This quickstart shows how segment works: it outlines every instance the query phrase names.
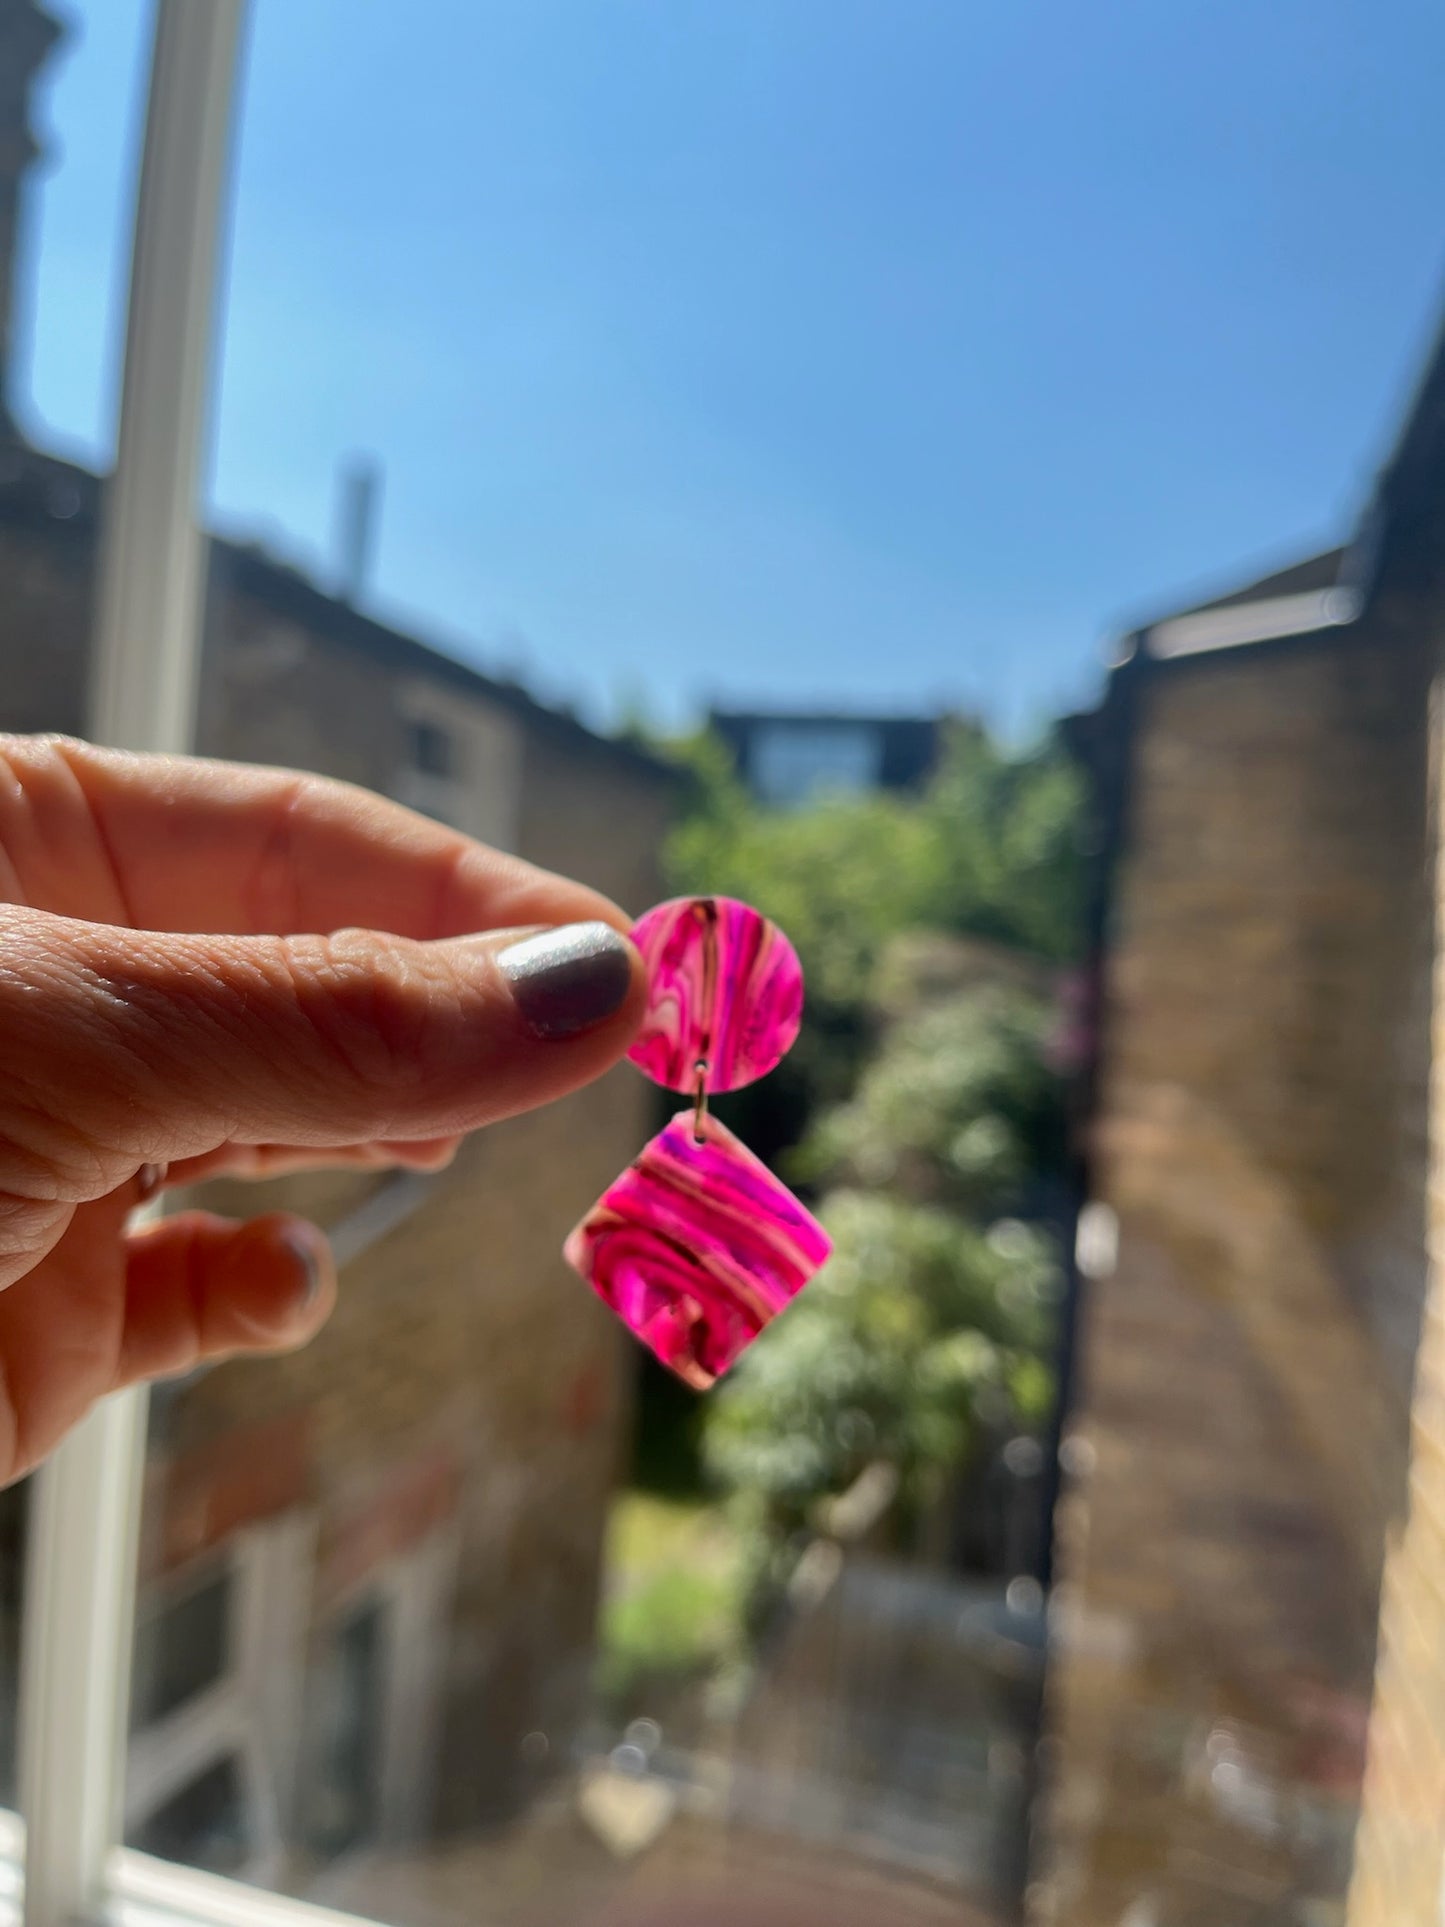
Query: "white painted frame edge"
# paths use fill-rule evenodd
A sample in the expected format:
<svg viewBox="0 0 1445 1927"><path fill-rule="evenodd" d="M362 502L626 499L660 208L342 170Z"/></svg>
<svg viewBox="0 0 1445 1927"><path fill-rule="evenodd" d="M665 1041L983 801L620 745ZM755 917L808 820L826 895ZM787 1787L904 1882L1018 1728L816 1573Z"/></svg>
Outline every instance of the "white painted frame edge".
<svg viewBox="0 0 1445 1927"><path fill-rule="evenodd" d="M99 741L134 750L184 751L192 742L205 559L197 512L212 364L219 247L245 0L157 0L150 85L136 209L115 470L106 492L102 530L89 731ZM103 1909L108 1864L120 1837L126 1710L147 1403L144 1393L130 1391L99 1405L38 1474L32 1491L25 1599L19 1766L26 1831L25 1927L66 1927Z"/></svg>

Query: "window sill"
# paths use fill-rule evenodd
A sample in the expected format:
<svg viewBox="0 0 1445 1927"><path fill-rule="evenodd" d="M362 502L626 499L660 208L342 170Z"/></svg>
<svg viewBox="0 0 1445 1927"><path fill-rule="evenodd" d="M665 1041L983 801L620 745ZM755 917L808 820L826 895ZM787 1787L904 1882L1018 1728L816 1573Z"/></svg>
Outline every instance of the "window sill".
<svg viewBox="0 0 1445 1927"><path fill-rule="evenodd" d="M108 1902L103 1915L105 1927L376 1927L376 1923L232 1880L179 1866L127 1849L117 1849L111 1859ZM22 1927L23 1910L25 1827L19 1815L0 1808L0 1927Z"/></svg>
<svg viewBox="0 0 1445 1927"><path fill-rule="evenodd" d="M167 1863L127 1849L119 1849L111 1862L110 1899L105 1918L108 1927L368 1927L358 1918L223 1878ZM8 1919L0 1912L0 1927L9 1927ZM0 1886L0 1905L5 1890Z"/></svg>
<svg viewBox="0 0 1445 1927"><path fill-rule="evenodd" d="M25 1827L18 1814L0 1808L0 1927L20 1927L22 1916Z"/></svg>

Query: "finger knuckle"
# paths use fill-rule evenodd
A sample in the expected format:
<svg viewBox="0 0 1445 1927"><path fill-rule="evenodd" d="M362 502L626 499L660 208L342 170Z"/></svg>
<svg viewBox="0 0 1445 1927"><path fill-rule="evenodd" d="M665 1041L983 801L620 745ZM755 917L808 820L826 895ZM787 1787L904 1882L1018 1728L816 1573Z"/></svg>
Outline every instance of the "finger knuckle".
<svg viewBox="0 0 1445 1927"><path fill-rule="evenodd" d="M77 1202L102 1195L129 1174L137 1161L131 1140L148 1135L141 1124L134 1076L125 1074L128 1061L105 1008L85 995L79 976L31 943L2 917L7 957L0 969L0 1058L6 1069L0 1088L0 1191L41 1200L64 1198Z"/></svg>
<svg viewBox="0 0 1445 1927"><path fill-rule="evenodd" d="M91 746L72 736L59 732L41 732L26 734L10 731L0 731L0 758L19 776L31 771L38 772L62 762L71 765L91 759L95 753Z"/></svg>
<svg viewBox="0 0 1445 1927"><path fill-rule="evenodd" d="M416 946L372 933L343 934L319 941L319 958L303 960L294 977L297 1006L325 1055L361 1086L379 1093L412 1089L436 1061L440 1010L447 987Z"/></svg>

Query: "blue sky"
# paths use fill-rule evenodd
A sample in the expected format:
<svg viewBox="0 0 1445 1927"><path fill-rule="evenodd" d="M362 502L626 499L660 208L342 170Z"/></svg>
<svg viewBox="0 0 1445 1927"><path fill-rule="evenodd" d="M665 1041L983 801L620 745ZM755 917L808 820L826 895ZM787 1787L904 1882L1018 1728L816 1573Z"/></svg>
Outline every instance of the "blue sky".
<svg viewBox="0 0 1445 1927"><path fill-rule="evenodd" d="M373 604L485 665L522 666L537 689L603 717L639 692L669 721L706 699L908 708L960 701L1021 728L1094 688L1100 638L1123 620L1340 535L1386 450L1445 293L1445 8L1419 0L672 0L254 0L210 494L217 519L308 566L327 566L339 462L370 450L386 472ZM147 10L138 0L70 0L79 31L56 63L43 112L61 156L39 197L28 390L35 433L96 460L106 449Z"/></svg>

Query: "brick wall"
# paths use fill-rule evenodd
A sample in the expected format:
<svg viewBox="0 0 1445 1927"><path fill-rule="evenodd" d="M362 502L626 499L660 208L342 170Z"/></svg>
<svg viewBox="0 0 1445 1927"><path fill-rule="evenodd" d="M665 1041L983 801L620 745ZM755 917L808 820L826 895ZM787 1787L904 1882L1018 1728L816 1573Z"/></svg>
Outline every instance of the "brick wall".
<svg viewBox="0 0 1445 1927"><path fill-rule="evenodd" d="M431 1768L438 1826L461 1826L509 1804L537 1769L518 1752L523 1736L543 1732L560 1758L585 1697L607 1504L625 1451L635 1357L616 1324L559 1258L564 1234L642 1143L654 1116L650 1088L625 1066L586 1092L474 1139L406 1222L346 1268L336 1317L316 1345L288 1360L227 1364L157 1403L146 1521L145 1571L157 1576L280 1507L302 1505L315 1519L311 1661L324 1650L330 1616L366 1574L430 1535L444 1543L449 1563L443 1621L427 1636L441 1711ZM407 717L443 717L459 751L448 820L588 882L635 911L659 894L658 852L672 796L648 768L510 701L494 700L411 658L395 666L359 648L296 613L256 593L254 562L214 551L198 722L199 747L211 754L311 769L393 794L407 790ZM1 502L0 729L80 731L92 578L93 500L22 492ZM361 1204L381 1181L333 1174L258 1186L210 1186L204 1203L240 1215L284 1206L333 1224Z"/></svg>
<svg viewBox="0 0 1445 1927"><path fill-rule="evenodd" d="M1388 1528L1402 1506L1408 1394L1423 1292L1430 919L1424 806L1428 672L1423 649L1383 622L1367 636L1220 655L1151 669L1139 683L1129 816L1110 938L1097 1147L1097 1196L1118 1218L1118 1260L1083 1298L1080 1388L1065 1456L1073 1477L1061 1507L1041 1846L1030 1901L1035 1922L1109 1927L1134 1916L1160 1927L1341 1919L1373 1661L1380 1566Z"/></svg>
<svg viewBox="0 0 1445 1927"><path fill-rule="evenodd" d="M84 691L83 659L92 595L93 547L88 530L51 517L49 526L0 521L0 581L5 587L0 616L0 729L30 733L42 731L81 732Z"/></svg>
<svg viewBox="0 0 1445 1927"><path fill-rule="evenodd" d="M585 1702L607 1506L622 1464L635 1358L610 1317L560 1260L562 1237L644 1140L652 1116L649 1088L625 1067L588 1092L474 1139L415 1216L345 1272L341 1308L321 1341L291 1361L225 1368L199 1385L171 1417L169 1438L179 1461L218 1433L246 1431L275 1410L309 1413L312 1492L321 1517L316 1590L323 1609L354 1518L381 1501L398 1470L442 1456L454 1470L455 1593L448 1628L437 1653L444 1713L435 1779L437 1824L456 1827L505 1807L527 1783L520 1742L537 1731L563 1751ZM214 613L204 701L204 746L229 756L307 766L395 793L404 758L405 700L417 683L276 622L264 608L234 597ZM515 805L505 813L516 853L584 879L634 910L658 895L657 857L670 800L664 785L603 749L567 743L455 688L442 690L450 730L465 742L495 740L515 778ZM328 1221L354 1205L366 1187L332 1177L233 1190L220 1207L249 1212L281 1204ZM479 771L460 771L461 814Z"/></svg>
<svg viewBox="0 0 1445 1927"><path fill-rule="evenodd" d="M1445 1281L1440 1266L1445 1244L1445 1183L1442 1178L1445 1132L1445 1042L1437 1013L1431 1112L1431 1179L1428 1195L1430 1282L1414 1387L1408 1506L1392 1534L1382 1590L1378 1665L1369 1737L1369 1755L1348 1911L1349 1927L1437 1927L1445 1913ZM1439 756L1441 720L1437 697L1433 726L1436 750L1429 803L1436 836L1436 918L1435 1011L1445 1010L1445 960L1437 934L1445 930L1445 871L1441 867Z"/></svg>
<svg viewBox="0 0 1445 1927"><path fill-rule="evenodd" d="M565 1743L584 1700L607 1504L621 1468L634 1359L618 1327L560 1260L560 1239L638 1144L645 1128L645 1090L624 1070L546 1112L497 1126L470 1142L422 1209L345 1270L340 1304L326 1332L308 1349L285 1360L223 1366L188 1391L167 1417L164 1439L174 1476L228 1438L245 1453L260 1427L292 1412L306 1415L307 1499L320 1515L316 1592L320 1616L347 1582L354 1527L405 1469L442 1458L454 1471L457 1592L442 1651L446 1709L439 1821L460 1824L504 1804L517 1788L521 1739L536 1730ZM211 1187L214 1208L243 1212L285 1206L327 1219L340 1203L337 1184L297 1178L262 1187Z"/></svg>

